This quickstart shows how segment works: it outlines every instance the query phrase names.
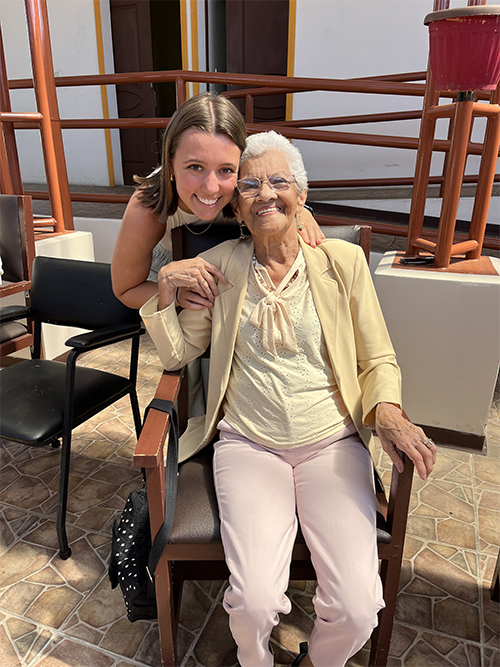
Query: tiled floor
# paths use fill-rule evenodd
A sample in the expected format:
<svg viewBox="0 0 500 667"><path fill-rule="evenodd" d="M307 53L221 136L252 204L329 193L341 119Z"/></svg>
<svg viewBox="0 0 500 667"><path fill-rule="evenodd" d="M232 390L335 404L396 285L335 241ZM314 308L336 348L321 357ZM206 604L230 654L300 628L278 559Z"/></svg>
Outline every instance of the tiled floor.
<svg viewBox="0 0 500 667"><path fill-rule="evenodd" d="M58 558L54 523L59 459L58 450L28 448L8 442L1 442L0 539L0 667L117 667L148 666L161 667L156 622L127 622L120 592L109 587L107 571L111 527L131 489L140 486L140 475L130 462L135 444L132 416L125 398L74 432L68 529L74 556L65 562ZM496 392L491 410L487 456L442 448L434 473L426 483L415 478L398 607L389 667L492 667L500 665L500 605L490 601L488 589L500 543L500 391ZM236 665L235 648L221 603L225 582L186 583L179 636L180 667L211 667ZM293 601L293 612L282 619L272 638L277 664L290 664L300 641L307 639L313 622L312 583L292 582L289 593ZM139 375L141 409L150 401L162 369L150 340L143 339ZM123 352L119 344L106 353L91 353L83 361L119 371ZM348 663L354 667L367 665L367 650L363 650ZM388 460L380 453L378 464L386 480L389 475Z"/></svg>

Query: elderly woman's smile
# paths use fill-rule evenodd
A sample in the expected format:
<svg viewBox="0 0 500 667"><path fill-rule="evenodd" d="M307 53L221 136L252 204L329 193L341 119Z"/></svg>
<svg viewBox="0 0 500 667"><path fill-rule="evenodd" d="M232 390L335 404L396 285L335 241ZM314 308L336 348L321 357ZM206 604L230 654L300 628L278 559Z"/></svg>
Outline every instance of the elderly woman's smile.
<svg viewBox="0 0 500 667"><path fill-rule="evenodd" d="M256 215L261 216L272 214L276 212L280 213L283 212L283 208L281 206L277 205L272 205L274 206L268 206L264 207L256 212Z"/></svg>

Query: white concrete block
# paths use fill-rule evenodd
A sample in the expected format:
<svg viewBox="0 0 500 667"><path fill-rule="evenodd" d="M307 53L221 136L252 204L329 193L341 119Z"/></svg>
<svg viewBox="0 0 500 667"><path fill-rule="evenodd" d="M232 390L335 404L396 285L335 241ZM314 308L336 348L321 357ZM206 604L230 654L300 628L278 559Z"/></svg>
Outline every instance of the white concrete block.
<svg viewBox="0 0 500 667"><path fill-rule="evenodd" d="M403 375L403 402L410 419L417 423L469 434L484 435L487 420L500 363L500 276L462 274L392 267L396 252L387 252L375 271L374 283ZM500 275L500 259L490 258L495 269Z"/></svg>

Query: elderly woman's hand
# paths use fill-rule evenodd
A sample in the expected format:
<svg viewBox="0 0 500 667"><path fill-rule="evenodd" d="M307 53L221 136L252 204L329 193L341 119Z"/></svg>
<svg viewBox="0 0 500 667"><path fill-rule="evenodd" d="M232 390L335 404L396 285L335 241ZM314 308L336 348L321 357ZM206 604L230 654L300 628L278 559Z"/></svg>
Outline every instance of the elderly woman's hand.
<svg viewBox="0 0 500 667"><path fill-rule="evenodd" d="M413 462L421 479L425 480L432 470L436 460L437 448L432 440L428 439L422 429L414 425L404 417L400 408L390 403L379 403L376 408L375 419L375 429L380 439L382 447L401 473L403 469L403 462L398 450L405 453Z"/></svg>
<svg viewBox="0 0 500 667"><path fill-rule="evenodd" d="M228 282L220 269L214 265L199 257L191 259L171 262L161 268L158 274L159 296L158 310L162 310L175 301L177 290L182 287L200 296L200 300L207 304L213 305L214 300L218 295L217 281ZM186 308L184 299L178 303Z"/></svg>
<svg viewBox="0 0 500 667"><path fill-rule="evenodd" d="M298 228L299 233L305 242L312 247L315 247L320 244L325 240L325 237L311 212L305 208L302 208L299 213Z"/></svg>

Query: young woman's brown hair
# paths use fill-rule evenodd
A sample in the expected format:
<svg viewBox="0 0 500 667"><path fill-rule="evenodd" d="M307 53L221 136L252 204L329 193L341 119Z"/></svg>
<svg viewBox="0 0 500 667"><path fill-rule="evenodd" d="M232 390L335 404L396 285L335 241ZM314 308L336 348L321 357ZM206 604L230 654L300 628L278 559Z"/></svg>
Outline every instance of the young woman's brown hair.
<svg viewBox="0 0 500 667"><path fill-rule="evenodd" d="M175 185L175 181L171 180L171 161L177 149L182 134L187 130L193 128L215 135L220 134L228 136L238 147L242 153L245 148L246 136L245 122L241 114L229 100L214 93L204 93L189 99L176 110L163 136L161 163L159 167L149 175L145 177L134 176L134 180L138 183L138 199L147 207L151 207L161 222L165 221L169 215L173 215L178 209L178 194ZM232 207L228 204L223 210L225 217L233 217Z"/></svg>

